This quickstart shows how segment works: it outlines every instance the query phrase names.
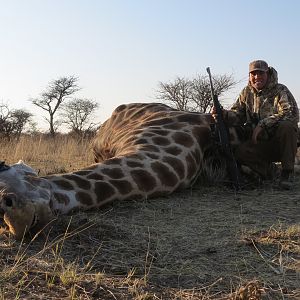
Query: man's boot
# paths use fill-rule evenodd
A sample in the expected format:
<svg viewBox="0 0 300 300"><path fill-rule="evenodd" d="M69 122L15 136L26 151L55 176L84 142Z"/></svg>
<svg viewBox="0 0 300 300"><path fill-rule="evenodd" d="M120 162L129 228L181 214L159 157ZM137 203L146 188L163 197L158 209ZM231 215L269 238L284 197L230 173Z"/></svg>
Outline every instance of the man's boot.
<svg viewBox="0 0 300 300"><path fill-rule="evenodd" d="M284 189L285 190L289 190L293 188L294 184L294 170L287 170L283 169L281 173L279 184L280 188Z"/></svg>

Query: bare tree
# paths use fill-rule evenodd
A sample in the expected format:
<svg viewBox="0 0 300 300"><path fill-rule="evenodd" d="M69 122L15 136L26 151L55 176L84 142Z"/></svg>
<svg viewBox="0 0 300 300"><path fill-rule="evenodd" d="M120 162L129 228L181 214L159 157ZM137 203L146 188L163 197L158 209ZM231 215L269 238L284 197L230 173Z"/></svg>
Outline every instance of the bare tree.
<svg viewBox="0 0 300 300"><path fill-rule="evenodd" d="M3 133L4 131L5 125L8 119L10 114L10 109L9 111L8 105L4 104L0 104L0 132Z"/></svg>
<svg viewBox="0 0 300 300"><path fill-rule="evenodd" d="M63 121L71 131L74 134L79 137L83 137L86 132L92 131L96 124L91 122L95 111L99 106L99 104L92 100L88 99L78 99L74 98L63 106L63 111L61 114Z"/></svg>
<svg viewBox="0 0 300 300"><path fill-rule="evenodd" d="M49 115L48 117L44 117L49 124L49 131L51 136L54 136L57 128L60 124L58 120L55 120L55 116L56 112L60 109L61 104L66 100L80 89L77 84L78 78L73 76L68 77L61 77L54 81L50 82L45 92L42 93L40 98L32 99L31 102L35 105L46 111Z"/></svg>
<svg viewBox="0 0 300 300"><path fill-rule="evenodd" d="M167 83L159 82L158 98L169 103L172 106L179 110L190 110L192 109L188 106L191 104L191 99L192 85L191 81L185 78L181 77L176 77L176 79L172 82Z"/></svg>
<svg viewBox="0 0 300 300"><path fill-rule="evenodd" d="M193 79L189 79L177 77L173 83L164 83L160 82L158 92L158 98L166 102L177 109L189 111L208 112L211 108L213 104L211 97L210 85L209 80L207 76L198 75ZM237 84L231 75L219 75L213 77L214 92L219 96Z"/></svg>
<svg viewBox="0 0 300 300"><path fill-rule="evenodd" d="M22 109L15 109L13 110L9 109L8 105L4 104L0 104L0 136L3 137L8 138L15 137L19 138L21 134L24 130L26 125L30 123L31 121L32 114Z"/></svg>

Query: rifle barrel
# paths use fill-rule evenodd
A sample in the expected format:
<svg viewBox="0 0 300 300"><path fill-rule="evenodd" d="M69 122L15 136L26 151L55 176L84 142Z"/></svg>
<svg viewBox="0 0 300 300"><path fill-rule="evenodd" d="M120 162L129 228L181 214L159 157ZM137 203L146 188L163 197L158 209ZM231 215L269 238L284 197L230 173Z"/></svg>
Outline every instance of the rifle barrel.
<svg viewBox="0 0 300 300"><path fill-rule="evenodd" d="M216 121L216 128L218 132L220 142L222 146L224 153L226 157L227 170L235 189L238 190L240 189L240 182L239 173L236 161L232 152L230 141L229 137L228 128L225 123L223 117L223 110L221 105L218 99L218 97L214 92L211 73L209 67L207 67L206 70L209 76L210 85L211 89L211 94L214 106L217 114Z"/></svg>
<svg viewBox="0 0 300 300"><path fill-rule="evenodd" d="M209 76L210 86L211 91L212 99L214 99L214 90L213 86L211 73L210 71L210 67L207 67L206 70Z"/></svg>

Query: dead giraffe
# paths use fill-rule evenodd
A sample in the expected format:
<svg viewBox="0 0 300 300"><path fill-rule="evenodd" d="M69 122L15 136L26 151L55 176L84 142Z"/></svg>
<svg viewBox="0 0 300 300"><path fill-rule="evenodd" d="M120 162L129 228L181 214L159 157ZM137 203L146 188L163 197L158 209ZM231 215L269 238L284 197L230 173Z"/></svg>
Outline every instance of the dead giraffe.
<svg viewBox="0 0 300 300"><path fill-rule="evenodd" d="M51 220L56 214L65 214L76 208L88 209L101 206L112 201L127 199L144 199L169 194L179 189L188 187L197 175L203 164L203 157L205 150L212 146L211 131L212 116L208 114L193 113L175 110L163 104L153 103L136 103L120 106L113 112L111 117L101 126L95 139L93 151L96 163L81 170L71 173L38 177L35 171L21 162L10 167L0 172L0 216L8 229L19 240L24 234L41 228Z"/></svg>

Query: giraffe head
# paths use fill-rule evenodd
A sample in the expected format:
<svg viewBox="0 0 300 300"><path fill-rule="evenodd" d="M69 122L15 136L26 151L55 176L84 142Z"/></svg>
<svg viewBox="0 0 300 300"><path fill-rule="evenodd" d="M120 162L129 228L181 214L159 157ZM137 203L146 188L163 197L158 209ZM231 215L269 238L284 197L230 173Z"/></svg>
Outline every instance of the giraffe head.
<svg viewBox="0 0 300 300"><path fill-rule="evenodd" d="M0 220L1 232L10 232L17 239L21 239L26 233L36 233L46 225L53 217L50 206L50 202L51 194L46 180L37 177L37 173L30 167L20 161L12 166L8 166L3 163L0 163Z"/></svg>

